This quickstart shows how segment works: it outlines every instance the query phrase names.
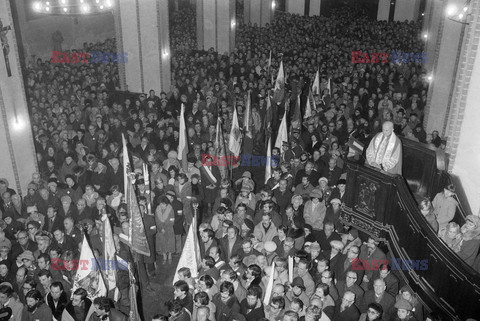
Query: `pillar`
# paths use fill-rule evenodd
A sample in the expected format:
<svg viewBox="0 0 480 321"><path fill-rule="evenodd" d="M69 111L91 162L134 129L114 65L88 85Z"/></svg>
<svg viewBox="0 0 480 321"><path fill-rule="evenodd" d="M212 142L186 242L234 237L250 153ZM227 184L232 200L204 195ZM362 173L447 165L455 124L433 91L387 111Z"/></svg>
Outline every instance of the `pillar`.
<svg viewBox="0 0 480 321"><path fill-rule="evenodd" d="M377 17L377 21L388 21L389 19L390 6L391 6L390 0L379 0L378 5Z"/></svg>
<svg viewBox="0 0 480 321"><path fill-rule="evenodd" d="M235 43L235 33L237 23L235 19L235 13L236 9L235 0L198 0L196 5L197 19L197 41L199 50L208 50L212 47L216 51L222 54L230 52L234 49Z"/></svg>
<svg viewBox="0 0 480 321"><path fill-rule="evenodd" d="M117 39L121 39L117 44L119 52L123 52L128 53L128 62L119 69L121 78L124 78L125 88L121 88L133 92L147 92L152 88L157 94L163 91L168 92L170 89L171 79L169 31L168 0L118 0L117 10L115 22L116 22Z"/></svg>
<svg viewBox="0 0 480 321"><path fill-rule="evenodd" d="M439 29L442 21L439 17L444 14L445 8L443 3L435 0L426 0L425 13L423 22L422 35L427 35L425 46L425 50L427 53L428 60L425 66L428 74L430 74L433 69L433 65L436 47L437 45L437 40L439 36Z"/></svg>
<svg viewBox="0 0 480 321"><path fill-rule="evenodd" d="M449 170L456 179L457 189L461 190L466 197L462 204L466 208L470 208L473 214L479 213L480 205L480 182L477 177L480 172L480 143L479 134L480 112L478 105L480 98L480 57L480 2L472 1L470 5L471 14L468 25L464 25L465 29L463 45L458 59L458 69L454 81L455 85L452 94L451 106L447 115L448 121L446 129L447 143L447 151L450 155ZM451 64L457 63L452 60ZM452 41L449 37L447 41Z"/></svg>
<svg viewBox="0 0 480 321"><path fill-rule="evenodd" d="M418 19L420 4L420 0L396 0L394 17L394 21L406 21L404 20L413 21L417 21Z"/></svg>
<svg viewBox="0 0 480 321"><path fill-rule="evenodd" d="M441 136L445 135L445 128L448 115L448 109L451 103L451 94L454 88L454 79L457 66L457 57L460 51L461 47L460 39L462 38L462 31L465 25L451 20L446 17L445 9L436 11L437 16L433 17L433 20L437 19L441 21L436 36L436 41L434 51L428 52L428 62L432 63L430 74L432 77L432 81L429 87L428 96L425 112L425 117L426 130L429 134L434 130L438 130ZM447 4L455 4L458 8L462 8L463 0L449 0Z"/></svg>
<svg viewBox="0 0 480 321"><path fill-rule="evenodd" d="M321 4L322 0L310 0L309 16L319 16L321 13Z"/></svg>
<svg viewBox="0 0 480 321"><path fill-rule="evenodd" d="M257 23L257 26L263 27L271 21L273 17L274 9L274 1L270 0L244 0L244 23L253 25Z"/></svg>
<svg viewBox="0 0 480 321"><path fill-rule="evenodd" d="M302 16L305 14L305 1L303 0L286 0L286 12L293 14L298 14Z"/></svg>
<svg viewBox="0 0 480 321"><path fill-rule="evenodd" d="M6 39L9 49L7 56L4 51L0 49L0 147L2 157L0 159L1 177L7 179L9 183L9 187L14 189L21 194L26 195L27 190L27 186L31 179L33 173L38 171L34 143L27 105L17 43L15 34L20 31L14 29L12 13L9 1L0 1L0 19L4 28L12 27L6 34Z"/></svg>

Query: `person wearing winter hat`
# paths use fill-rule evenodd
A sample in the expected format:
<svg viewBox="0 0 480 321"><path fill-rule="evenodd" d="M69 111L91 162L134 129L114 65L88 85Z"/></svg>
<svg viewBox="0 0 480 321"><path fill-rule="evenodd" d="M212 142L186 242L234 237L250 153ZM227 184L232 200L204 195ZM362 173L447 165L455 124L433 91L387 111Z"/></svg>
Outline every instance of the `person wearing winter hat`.
<svg viewBox="0 0 480 321"><path fill-rule="evenodd" d="M401 299L407 300L412 306L412 313L414 317L418 320L424 320L424 311L422 303L418 300L417 295L406 285L400 289L399 293L396 298L397 301Z"/></svg>
<svg viewBox="0 0 480 321"><path fill-rule="evenodd" d="M393 320L396 321L417 321L413 315L412 314L412 310L413 308L410 302L402 298L396 302L394 306L397 310L396 316L395 316Z"/></svg>
<svg viewBox="0 0 480 321"><path fill-rule="evenodd" d="M306 294L305 291L305 287L303 279L300 277L295 277L290 285L290 289L287 293L287 298L291 301L295 298L300 300L302 301L304 306L309 306L310 300Z"/></svg>
<svg viewBox="0 0 480 321"><path fill-rule="evenodd" d="M319 231L323 230L324 219L325 219L327 209L323 200L323 194L321 190L317 189L313 189L309 194L310 198L306 203L304 207L304 215L305 223L311 225L314 231Z"/></svg>

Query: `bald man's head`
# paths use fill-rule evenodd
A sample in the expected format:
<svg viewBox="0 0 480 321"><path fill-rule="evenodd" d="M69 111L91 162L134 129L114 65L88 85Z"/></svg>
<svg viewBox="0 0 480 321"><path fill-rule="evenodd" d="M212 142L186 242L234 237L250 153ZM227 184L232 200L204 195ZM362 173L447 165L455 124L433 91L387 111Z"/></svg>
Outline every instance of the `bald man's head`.
<svg viewBox="0 0 480 321"><path fill-rule="evenodd" d="M394 126L392 122L391 121L387 121L383 123L382 127L382 131L384 135L388 137L389 136L392 134Z"/></svg>

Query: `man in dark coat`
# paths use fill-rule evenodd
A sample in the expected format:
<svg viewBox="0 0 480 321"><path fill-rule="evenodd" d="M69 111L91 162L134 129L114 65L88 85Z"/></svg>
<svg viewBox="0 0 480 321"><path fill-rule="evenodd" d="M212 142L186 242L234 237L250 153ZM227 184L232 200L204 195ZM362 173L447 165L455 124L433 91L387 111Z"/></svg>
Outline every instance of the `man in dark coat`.
<svg viewBox="0 0 480 321"><path fill-rule="evenodd" d="M87 316L89 316L89 310L93 309L91 300L87 298L87 294L88 294L86 290L82 288L78 288L73 294L72 299L66 306L62 314L61 321L88 321Z"/></svg>
<svg viewBox="0 0 480 321"><path fill-rule="evenodd" d="M341 303L338 303L335 307L334 315L332 321L358 321L359 317L360 317L360 313L358 309L354 304L355 298L355 294L347 290L343 296Z"/></svg>
<svg viewBox="0 0 480 321"><path fill-rule="evenodd" d="M264 308L263 304L261 300L262 296L262 291L260 287L256 286L251 286L247 291L247 297L241 302L240 307L240 313L246 317L246 321L256 321L260 319L265 317Z"/></svg>
<svg viewBox="0 0 480 321"><path fill-rule="evenodd" d="M50 293L47 294L46 299L47 304L50 308L52 312L53 317L57 320L61 320L62 315L65 308L68 302L68 298L66 293L64 291L63 284L57 281L52 283L50 287Z"/></svg>
<svg viewBox="0 0 480 321"><path fill-rule="evenodd" d="M369 303L375 302L381 305L384 312L382 318L383 321L389 321L394 311L395 298L393 296L386 292L386 286L385 281L381 279L374 280L374 289L366 292L364 296L363 302L360 309L363 313L367 312Z"/></svg>
<svg viewBox="0 0 480 321"><path fill-rule="evenodd" d="M54 231L58 229L63 229L63 218L59 215L57 215L57 208L53 207L54 206L49 206L47 210L47 213L48 219L45 220L45 223L44 230L49 232L53 234Z"/></svg>
<svg viewBox="0 0 480 321"><path fill-rule="evenodd" d="M236 297L234 294L234 286L231 282L225 281L220 286L220 292L214 295L212 301L216 307L215 317L217 321L227 321L232 320L232 313L240 313L240 306Z"/></svg>

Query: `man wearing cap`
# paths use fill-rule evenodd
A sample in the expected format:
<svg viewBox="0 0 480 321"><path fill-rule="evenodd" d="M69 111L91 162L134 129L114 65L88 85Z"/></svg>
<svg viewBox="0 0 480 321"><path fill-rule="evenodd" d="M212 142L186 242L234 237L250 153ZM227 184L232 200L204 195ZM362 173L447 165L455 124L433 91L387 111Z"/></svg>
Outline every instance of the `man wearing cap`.
<svg viewBox="0 0 480 321"><path fill-rule="evenodd" d="M344 200L345 195L346 181L346 180L342 178L340 179L339 179L335 187L333 188L330 196L330 200L335 198L339 199L342 203L346 200Z"/></svg>
<svg viewBox="0 0 480 321"><path fill-rule="evenodd" d="M255 184L253 180L252 179L251 173L249 171L245 171L242 175L242 178L240 178L236 181L235 182L235 186L237 187L237 191L239 189L248 189L251 191L253 191L255 186Z"/></svg>
<svg viewBox="0 0 480 321"><path fill-rule="evenodd" d="M394 124L390 121L385 121L382 126L382 132L377 134L372 140L369 145L366 152L367 164L371 166L385 171L391 174L402 174L402 145L400 140L393 132Z"/></svg>
<svg viewBox="0 0 480 321"><path fill-rule="evenodd" d="M309 193L310 200L306 202L304 209L304 215L305 223L311 225L313 229L312 233L316 234L324 228L324 221L327 209L323 200L323 192L319 189L314 189Z"/></svg>
<svg viewBox="0 0 480 321"><path fill-rule="evenodd" d="M297 276L298 277L295 277L290 285L290 289L287 293L286 296L291 302L295 297L303 302L304 307L308 307L310 302L309 296L306 295L304 282L302 278Z"/></svg>
<svg viewBox="0 0 480 321"><path fill-rule="evenodd" d="M40 196L38 193L38 187L37 185L33 183L29 183L27 187L28 190L27 195L24 196L23 201L24 203L27 207L36 205L39 200L40 200Z"/></svg>

